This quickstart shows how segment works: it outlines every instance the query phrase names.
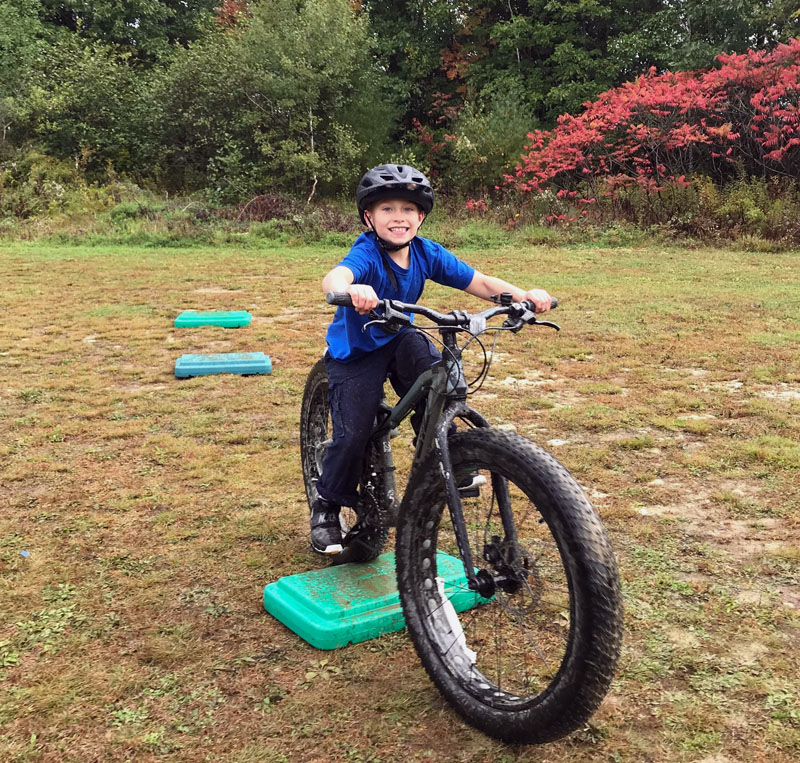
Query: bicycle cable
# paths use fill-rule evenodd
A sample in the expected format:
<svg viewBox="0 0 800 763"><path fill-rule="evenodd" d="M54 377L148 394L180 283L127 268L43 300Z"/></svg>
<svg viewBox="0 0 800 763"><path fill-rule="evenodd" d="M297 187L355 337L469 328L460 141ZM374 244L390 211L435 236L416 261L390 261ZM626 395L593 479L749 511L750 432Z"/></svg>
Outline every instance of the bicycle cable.
<svg viewBox="0 0 800 763"><path fill-rule="evenodd" d="M458 360L450 348L448 348L437 334L439 330L434 327L420 327L415 325L414 328L424 334L434 343L441 345L443 351L447 351L450 357L453 362L458 362ZM462 328L457 330L463 330Z"/></svg>
<svg viewBox="0 0 800 763"><path fill-rule="evenodd" d="M467 341L463 347L459 348L461 354L473 341L477 341L481 348L484 356L483 367L474 380L473 380L466 385L470 390L469 395L481 388L479 387L473 391L472 387L479 382L482 384L490 361L487 361L487 356L485 346L476 335L471 335L471 339ZM447 352L453 362L459 362L451 349L446 346L438 335L438 331L433 327L414 327L434 342L441 345L443 351ZM467 332L466 328L459 328L456 330Z"/></svg>
<svg viewBox="0 0 800 763"><path fill-rule="evenodd" d="M483 351L484 357L484 362L481 371L473 382L468 385L470 389L470 394L474 394L480 391L488 375L494 355L499 334L496 331L490 352L487 356L485 345L477 337L473 337L480 345Z"/></svg>
<svg viewBox="0 0 800 763"><path fill-rule="evenodd" d="M495 334L492 344L491 350L487 359L484 347L485 362L481 373L470 386L471 387L477 384L475 388L471 390L470 395L480 391L488 375L492 362L494 358L496 345L498 340L500 331L513 330L509 327L493 327L486 330L486 332L494 330ZM482 347L484 345L478 340Z"/></svg>
<svg viewBox="0 0 800 763"><path fill-rule="evenodd" d="M476 377L467 384L470 395L480 391L487 377L491 366L500 332L511 330L511 328L499 326L485 329L483 333L494 332L494 336L491 349L488 355L484 343L480 340L479 335L474 335L459 349L462 354L473 341L477 342L483 353L483 367ZM442 350L447 352L453 362L459 362L452 351L444 343L438 335L438 329L434 327L414 327L424 334L433 342L441 346ZM458 328L455 330L469 333L466 328Z"/></svg>

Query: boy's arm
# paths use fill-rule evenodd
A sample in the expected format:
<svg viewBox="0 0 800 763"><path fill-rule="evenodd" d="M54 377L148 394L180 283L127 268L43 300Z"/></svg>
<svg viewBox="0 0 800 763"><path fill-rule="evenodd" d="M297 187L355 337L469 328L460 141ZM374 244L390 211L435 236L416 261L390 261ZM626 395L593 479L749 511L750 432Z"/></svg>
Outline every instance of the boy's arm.
<svg viewBox="0 0 800 763"><path fill-rule="evenodd" d="M341 265L329 271L322 281L322 289L324 293L333 292L344 292L350 294L354 308L361 314L366 314L377 306L378 299L376 294L371 286L364 284L354 284L354 274L348 267Z"/></svg>
<svg viewBox="0 0 800 763"><path fill-rule="evenodd" d="M533 301L537 312L545 312L551 308L551 296L543 289L533 289L525 291L499 278L483 274L476 270L473 279L464 291L470 294L489 301L493 295L508 292L512 294L514 301L519 301L527 299Z"/></svg>

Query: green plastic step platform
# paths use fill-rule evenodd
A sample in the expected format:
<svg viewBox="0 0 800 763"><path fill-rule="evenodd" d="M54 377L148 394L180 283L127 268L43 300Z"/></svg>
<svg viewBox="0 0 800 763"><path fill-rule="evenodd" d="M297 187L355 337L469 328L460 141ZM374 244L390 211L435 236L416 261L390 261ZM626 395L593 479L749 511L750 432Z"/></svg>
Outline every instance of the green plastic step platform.
<svg viewBox="0 0 800 763"><path fill-rule="evenodd" d="M179 328L206 326L220 326L228 328L236 328L249 325L253 316L248 311L230 311L212 312L182 311L174 321L174 327Z"/></svg>
<svg viewBox="0 0 800 763"><path fill-rule="evenodd" d="M264 608L274 617L314 647L327 650L365 641L403 628L405 624L396 583L395 560L394 553L384 553L371 563L345 564L288 576L266 586L264 590ZM468 590L462 561L439 551L437 555L437 570L455 610L464 611L484 601L478 594Z"/></svg>
<svg viewBox="0 0 800 763"><path fill-rule="evenodd" d="M185 378L224 373L229 373L243 375L266 374L271 373L272 367L270 357L261 352L253 352L249 353L192 354L185 354L179 357L175 364L175 376L179 378Z"/></svg>

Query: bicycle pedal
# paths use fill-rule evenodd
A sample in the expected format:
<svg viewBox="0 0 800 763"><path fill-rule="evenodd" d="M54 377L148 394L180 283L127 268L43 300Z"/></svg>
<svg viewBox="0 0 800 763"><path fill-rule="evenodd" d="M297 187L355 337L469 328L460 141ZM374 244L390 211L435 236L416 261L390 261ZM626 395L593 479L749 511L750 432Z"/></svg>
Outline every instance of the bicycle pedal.
<svg viewBox="0 0 800 763"><path fill-rule="evenodd" d="M462 484L458 485L458 490L461 497L478 497L480 494L480 486L485 485L487 481L483 475L475 473L470 475L468 479Z"/></svg>

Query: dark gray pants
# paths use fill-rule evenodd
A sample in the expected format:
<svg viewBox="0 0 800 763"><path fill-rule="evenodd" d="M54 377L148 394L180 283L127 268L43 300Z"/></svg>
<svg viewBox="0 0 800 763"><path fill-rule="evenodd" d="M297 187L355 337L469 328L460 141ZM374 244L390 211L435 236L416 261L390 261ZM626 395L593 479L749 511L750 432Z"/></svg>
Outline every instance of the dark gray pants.
<svg viewBox="0 0 800 763"><path fill-rule="evenodd" d="M413 328L403 331L389 343L360 359L347 363L336 361L326 354L325 363L329 379L329 395L333 436L324 459L322 473L316 489L321 497L338 505L355 506L357 499L357 489L363 466L367 442L374 426L375 417L383 395L384 382L388 378L397 394L401 397L408 391L420 374L441 359L441 355L425 335ZM416 433L424 411L424 399L411 416L411 422Z"/></svg>

